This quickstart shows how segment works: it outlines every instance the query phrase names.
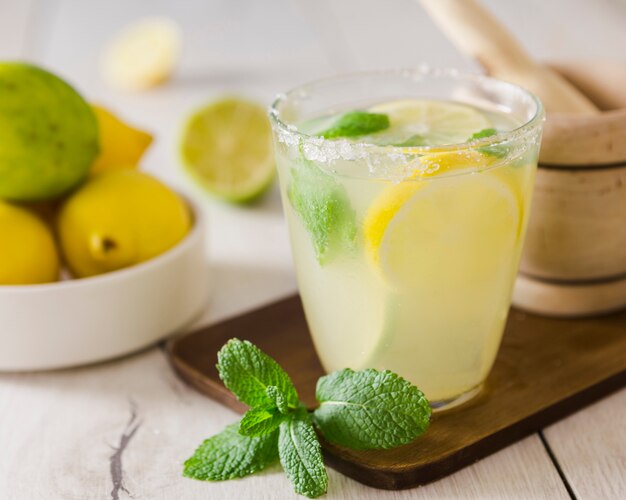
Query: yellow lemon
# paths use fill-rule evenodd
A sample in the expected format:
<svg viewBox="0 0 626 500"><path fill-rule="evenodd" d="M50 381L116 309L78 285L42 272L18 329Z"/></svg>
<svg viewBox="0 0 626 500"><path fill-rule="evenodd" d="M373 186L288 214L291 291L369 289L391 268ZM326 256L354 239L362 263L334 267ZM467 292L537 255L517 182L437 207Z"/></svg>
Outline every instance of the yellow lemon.
<svg viewBox="0 0 626 500"><path fill-rule="evenodd" d="M76 277L86 277L120 269L148 260L170 249L186 235L192 224L191 213L182 198L155 178L135 170L113 170L94 176L67 200L61 209L58 220L59 239L69 268Z"/></svg>
<svg viewBox="0 0 626 500"><path fill-rule="evenodd" d="M44 223L36 216L24 208L0 201L0 265L0 285L13 285L45 283L57 280L59 271L59 260L52 233Z"/></svg>
<svg viewBox="0 0 626 500"><path fill-rule="evenodd" d="M124 168L132 168L136 167L144 153L151 143L153 139L152 135L146 132L128 125L115 115L103 107L96 105L91 105L98 121L99 131L100 152L91 167L90 174L96 174L106 170Z"/></svg>

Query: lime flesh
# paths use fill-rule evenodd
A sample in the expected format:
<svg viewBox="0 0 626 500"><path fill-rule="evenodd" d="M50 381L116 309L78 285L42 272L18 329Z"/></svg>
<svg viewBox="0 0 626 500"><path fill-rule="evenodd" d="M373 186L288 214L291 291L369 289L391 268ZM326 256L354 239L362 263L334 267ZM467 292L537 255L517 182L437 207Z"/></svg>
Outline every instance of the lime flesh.
<svg viewBox="0 0 626 500"><path fill-rule="evenodd" d="M227 98L212 103L196 111L189 119L183 131L180 148L181 159L187 170L194 179L211 194L228 201L237 202L245 202L253 200L265 192L274 178L275 172L273 150L270 125L264 108L254 103L236 98Z"/></svg>

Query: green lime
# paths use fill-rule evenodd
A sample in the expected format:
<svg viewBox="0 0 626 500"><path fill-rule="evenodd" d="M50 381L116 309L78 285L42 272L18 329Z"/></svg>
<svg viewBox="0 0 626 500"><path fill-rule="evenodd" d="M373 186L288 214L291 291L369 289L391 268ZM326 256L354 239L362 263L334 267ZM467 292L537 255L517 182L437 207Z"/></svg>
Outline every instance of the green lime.
<svg viewBox="0 0 626 500"><path fill-rule="evenodd" d="M96 118L90 107L74 89L58 77L38 67L18 62L0 63L0 197L17 201L30 201L54 198L73 188L84 179L98 151L98 131Z"/></svg>
<svg viewBox="0 0 626 500"><path fill-rule="evenodd" d="M194 179L211 194L228 201L241 203L253 200L267 190L275 176L275 169L270 125L264 108L257 104L237 98L226 98L206 105L192 114L184 127L180 145L180 152L183 164Z"/></svg>

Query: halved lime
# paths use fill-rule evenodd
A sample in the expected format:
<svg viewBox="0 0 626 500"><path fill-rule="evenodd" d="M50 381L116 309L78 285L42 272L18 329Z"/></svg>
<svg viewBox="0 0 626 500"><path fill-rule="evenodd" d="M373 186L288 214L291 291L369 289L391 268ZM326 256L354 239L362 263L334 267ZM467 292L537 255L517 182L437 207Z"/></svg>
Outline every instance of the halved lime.
<svg viewBox="0 0 626 500"><path fill-rule="evenodd" d="M441 101L433 101L417 99L409 99L389 102L371 107L368 112L385 114L389 117L390 127L383 131L376 134L377 142L388 144L401 144L408 141L414 141L417 136L423 141L420 145L436 146L466 142L474 133L493 126L488 117L473 107L458 103Z"/></svg>
<svg viewBox="0 0 626 500"><path fill-rule="evenodd" d="M237 98L226 98L211 103L192 114L184 128L180 145L181 158L187 170L198 183L213 195L232 202L247 202L260 196L270 185L275 176L275 168L270 124L264 108L258 104Z"/></svg>

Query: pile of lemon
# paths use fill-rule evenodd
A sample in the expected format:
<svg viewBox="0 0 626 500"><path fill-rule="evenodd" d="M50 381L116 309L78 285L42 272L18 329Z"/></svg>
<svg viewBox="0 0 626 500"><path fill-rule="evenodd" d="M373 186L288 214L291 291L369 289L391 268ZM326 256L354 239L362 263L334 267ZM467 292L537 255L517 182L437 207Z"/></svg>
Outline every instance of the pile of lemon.
<svg viewBox="0 0 626 500"><path fill-rule="evenodd" d="M0 63L0 285L14 285L52 282L60 279L63 267L75 278L87 277L120 269L142 262L163 253L184 238L192 224L192 214L182 198L155 178L136 170L137 164L152 140L152 135L127 125L103 108L89 105L71 86L53 74L35 66L17 62Z"/></svg>

